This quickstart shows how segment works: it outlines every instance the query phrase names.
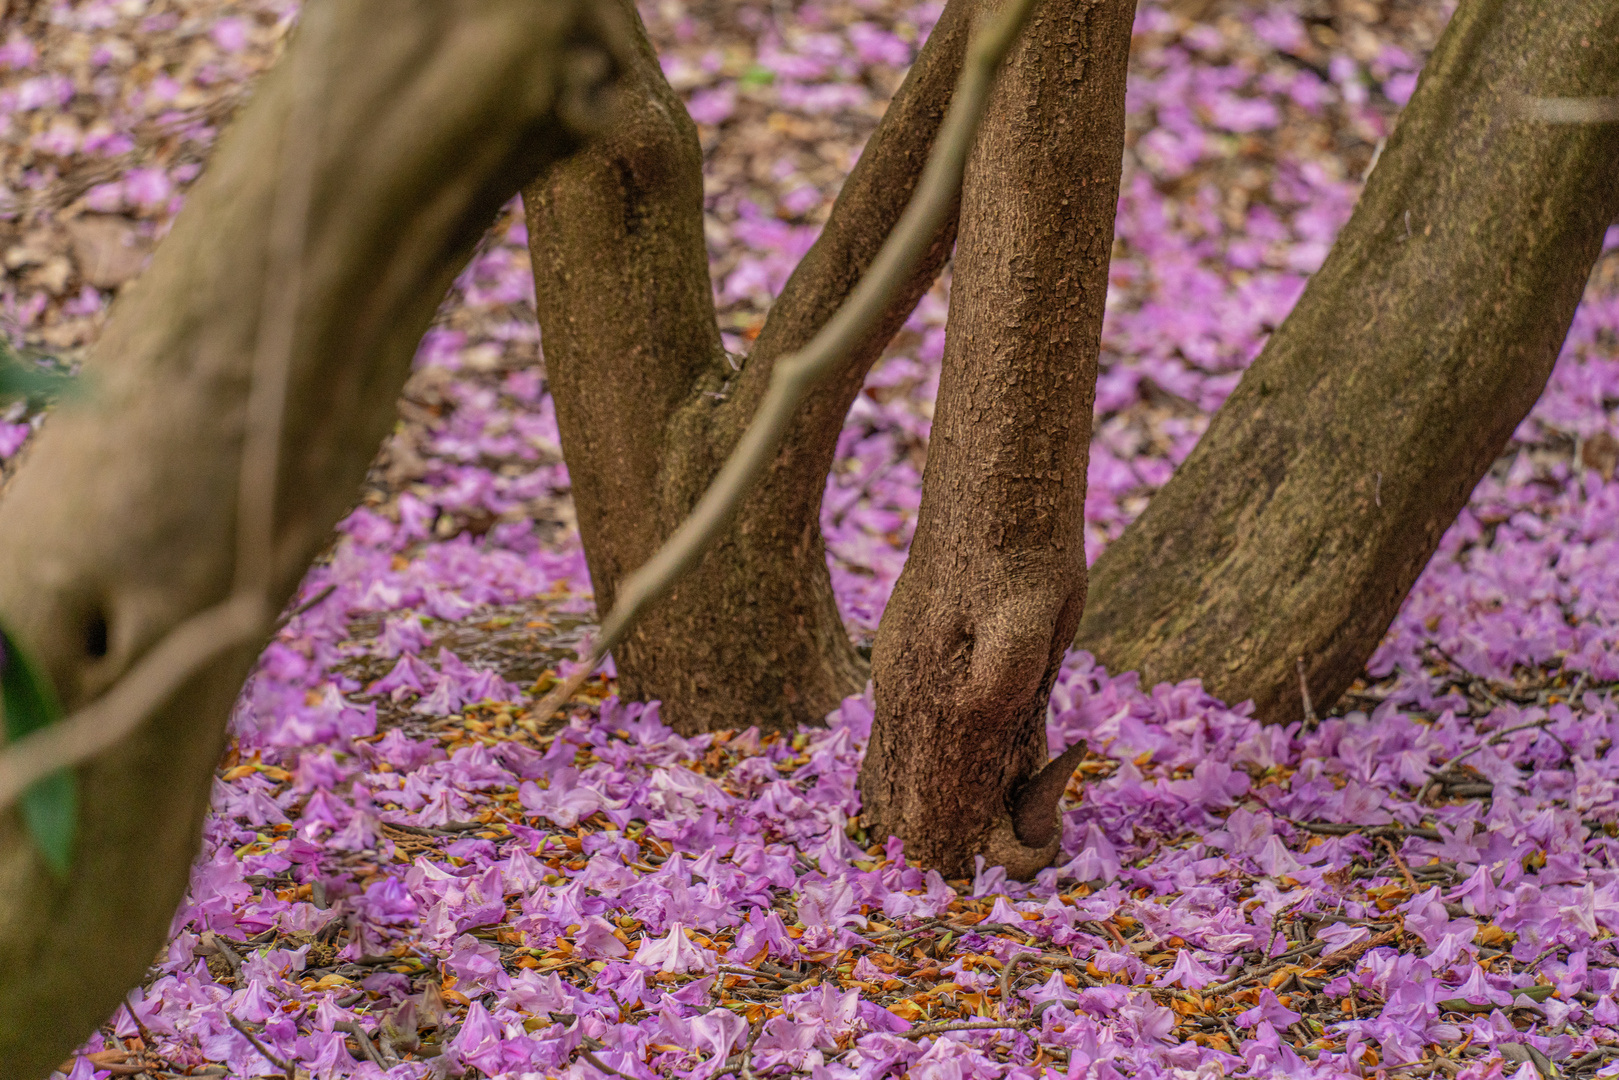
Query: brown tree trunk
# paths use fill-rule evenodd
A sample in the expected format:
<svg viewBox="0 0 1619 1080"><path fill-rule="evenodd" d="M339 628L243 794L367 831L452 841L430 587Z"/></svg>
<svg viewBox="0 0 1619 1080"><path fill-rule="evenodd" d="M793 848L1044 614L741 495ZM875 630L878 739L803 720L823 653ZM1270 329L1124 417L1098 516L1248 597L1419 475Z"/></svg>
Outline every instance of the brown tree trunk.
<svg viewBox="0 0 1619 1080"><path fill-rule="evenodd" d="M701 156L694 127L643 37L631 81L636 108L607 139L533 183L525 192L546 363L599 610L610 608L620 580L647 560L690 511L736 443L762 397L775 361L806 343L856 284L908 202L951 97L977 0L952 0L839 195L826 228L787 284L748 357L727 359L718 338L703 240ZM834 603L818 515L841 424L871 364L936 277L955 239L953 217L881 325L851 359L843 376L819 390L726 537L672 593L644 616L614 657L625 696L662 700L665 718L684 733L757 725L779 731L818 721L865 683L865 665L853 648Z"/></svg>
<svg viewBox="0 0 1619 1080"><path fill-rule="evenodd" d="M1173 478L1093 568L1091 598L1075 642L1116 671L1141 670L1145 684L1200 676L1210 691L1232 703L1251 698L1266 722L1300 719L1299 657L1316 706L1330 705L1358 676L1450 524L1546 384L1608 226L1619 210L1619 123L1556 124L1536 118L1533 99L1611 95L1619 85L1619 2L1583 0L1547 10L1506 0L1467 0L1452 19L1328 260Z"/></svg>
<svg viewBox="0 0 1619 1080"><path fill-rule="evenodd" d="M347 506L388 428L414 351L448 286L501 204L538 170L579 142L574 122L593 116L614 66L594 4L572 0L310 0L303 17L326 19L322 131L315 152L314 197L304 244L280 477L273 603L285 600ZM298 91L286 62L266 77L222 144L146 274L121 298L87 364L88 394L51 417L0 505L0 618L42 661L70 710L98 696L176 625L223 600L231 588L244 418L287 118ZM148 967L186 885L230 709L256 648L232 650L182 687L133 736L81 768L80 842L66 882L46 874L14 811L0 813L0 1078L42 1078L101 1023ZM301 31L287 61L295 64L306 44Z"/></svg>
<svg viewBox="0 0 1619 1080"><path fill-rule="evenodd" d="M905 841L907 858L957 876L969 874L977 853L1023 877L1048 864L1056 849L1056 799L1015 825L1019 800L1048 761L1045 708L1050 686L1080 616L1085 596L1083 509L1095 379L1123 146L1125 78L1134 5L1132 0L1044 0L1002 73L965 176L946 348L917 529L907 564L883 617L873 657L876 717L861 780L864 820L877 836L891 832Z"/></svg>

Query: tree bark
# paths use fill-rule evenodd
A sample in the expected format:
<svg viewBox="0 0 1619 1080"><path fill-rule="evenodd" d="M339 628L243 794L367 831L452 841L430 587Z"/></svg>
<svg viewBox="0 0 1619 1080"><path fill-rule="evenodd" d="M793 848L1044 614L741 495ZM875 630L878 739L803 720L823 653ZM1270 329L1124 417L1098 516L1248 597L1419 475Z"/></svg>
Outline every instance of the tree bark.
<svg viewBox="0 0 1619 1080"><path fill-rule="evenodd" d="M904 839L907 858L955 876L968 875L977 854L1026 877L1047 864L1056 851L1056 798L1031 815L1018 815L1019 801L1048 762L1045 710L1051 684L1080 615L1085 597L1083 509L1096 371L1123 146L1125 77L1134 7L1132 0L1044 0L1004 69L966 173L944 362L916 532L908 562L883 617L872 661L877 713L861 780L865 825Z"/></svg>
<svg viewBox="0 0 1619 1080"><path fill-rule="evenodd" d="M1331 705L1360 673L1437 544L1546 384L1609 224L1619 212L1619 123L1556 124L1535 117L1532 98L1610 95L1619 87L1619 3L1591 0L1560 6L1556 14L1506 0L1467 0L1453 17L1329 258L1174 477L1093 567L1092 598L1074 642L1116 671L1139 670L1147 684L1196 677L1226 701L1253 700L1260 719L1287 723L1303 716L1298 658L1317 708Z"/></svg>
<svg viewBox="0 0 1619 1080"><path fill-rule="evenodd" d="M618 34L592 4L578 0L310 0L302 17L326 21L321 136L304 150L282 144L297 85L288 68L306 47L302 32L228 133L147 272L120 301L86 365L86 398L52 415L0 506L0 618L40 659L70 710L95 698L180 622L222 600L231 589L245 410L281 158L313 152L316 176L296 306L295 346L279 469L273 604L286 599L348 505L395 413L394 404L418 342L451 281L501 204L541 167L578 145L581 129L604 112ZM46 874L13 810L0 818L0 1078L42 1078L100 1024L147 969L186 886L230 709L256 650L244 646L204 669L117 748L82 766L79 851L65 883Z"/></svg>
<svg viewBox="0 0 1619 1080"><path fill-rule="evenodd" d="M701 155L694 126L664 78L643 35L631 80L636 108L607 139L541 178L525 191L546 362L599 610L611 607L619 581L649 558L693 508L753 416L777 359L806 344L858 281L907 204L951 98L978 0L952 0L839 195L826 228L787 284L748 357L727 358L719 342L702 233ZM640 622L614 656L623 695L663 701L665 719L685 733L756 725L777 731L817 722L865 683L866 665L854 651L833 599L818 514L841 425L871 365L937 276L954 242L953 216L883 322L852 358L844 375L817 393L728 535L681 584Z"/></svg>

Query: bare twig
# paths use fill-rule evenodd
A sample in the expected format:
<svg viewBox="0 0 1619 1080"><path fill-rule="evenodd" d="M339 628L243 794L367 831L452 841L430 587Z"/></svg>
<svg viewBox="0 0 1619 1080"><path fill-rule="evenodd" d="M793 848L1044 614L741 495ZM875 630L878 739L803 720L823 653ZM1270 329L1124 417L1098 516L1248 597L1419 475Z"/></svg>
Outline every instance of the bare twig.
<svg viewBox="0 0 1619 1080"><path fill-rule="evenodd" d="M0 809L11 805L33 783L59 769L89 759L117 744L184 682L230 648L235 648L261 631L267 607L260 596L234 596L223 603L202 612L176 627L136 664L102 697L60 722L7 745L0 754Z"/></svg>
<svg viewBox="0 0 1619 1080"><path fill-rule="evenodd" d="M1000 1010L1003 1017L1008 1013L1009 1003L1013 978L1015 970L1020 963L1026 959L1039 956L1036 954L1019 952L1010 956L1004 964L1000 978Z"/></svg>
<svg viewBox="0 0 1619 1080"><path fill-rule="evenodd" d="M1314 730L1318 727L1319 721L1314 709L1306 675L1305 660L1302 656L1297 659L1297 668L1303 712L1305 730Z"/></svg>
<svg viewBox="0 0 1619 1080"><path fill-rule="evenodd" d="M1052 1008L1061 1007L1071 1012L1077 1013L1082 1007L1077 1000L1059 999L1048 999L1035 1005L1029 1018L1032 1022L1031 1027L1043 1022L1044 1014Z"/></svg>
<svg viewBox="0 0 1619 1080"><path fill-rule="evenodd" d="M607 1049L602 1043L584 1034L578 1053L580 1058L598 1070L613 1076L620 1077L624 1080L635 1080L622 1072L607 1065L598 1058L593 1051ZM576 1016L567 1025L570 1029L578 1022Z"/></svg>
<svg viewBox="0 0 1619 1080"><path fill-rule="evenodd" d="M941 1033L959 1031L1024 1030L1035 1025L1037 1021L1030 1019L1000 1021L956 1021L928 1024L913 1028L903 1033L902 1038L915 1039Z"/></svg>
<svg viewBox="0 0 1619 1080"><path fill-rule="evenodd" d="M384 1069L389 1067L388 1063L381 1057L366 1031L357 1023L350 1021L344 1021L333 1024L334 1028L343 1032L354 1038L363 1056L369 1061Z"/></svg>
<svg viewBox="0 0 1619 1080"><path fill-rule="evenodd" d="M250 1029L233 1014L227 1012L226 1017L229 1024L247 1039L257 1052L286 1076L288 1080L295 1080L298 1071L293 1063L275 1053Z"/></svg>
<svg viewBox="0 0 1619 1080"><path fill-rule="evenodd" d="M1397 849L1390 838L1382 837L1381 842L1387 850L1396 868L1400 871L1414 897L1420 891L1411 871L1399 854Z"/></svg>
<svg viewBox="0 0 1619 1080"><path fill-rule="evenodd" d="M1456 765L1486 748L1498 745L1508 736L1532 729L1545 729L1552 721L1548 718L1505 728L1495 733L1487 740L1446 762L1446 769L1453 769Z"/></svg>
<svg viewBox="0 0 1619 1080"><path fill-rule="evenodd" d="M1341 836L1362 833L1371 839L1415 837L1439 842L1443 837L1437 829L1422 827L1389 824L1368 826L1349 823L1311 822L1289 821L1295 826L1320 835Z"/></svg>
<svg viewBox="0 0 1619 1080"><path fill-rule="evenodd" d="M330 18L327 7L306 8L302 25L303 47L294 54L296 94L283 129L282 168L273 204L265 293L253 353L238 498L236 578L227 600L180 623L139 660L102 697L63 720L0 750L0 810L10 805L38 779L99 754L120 742L184 683L224 653L263 634L269 614L268 595L274 579L274 516L284 414L293 353L305 240L318 163L316 150L328 64L324 42Z"/></svg>
<svg viewBox="0 0 1619 1080"><path fill-rule="evenodd" d="M935 239L939 225L951 209L999 68L1019 35L1037 0L1012 0L996 18L981 28L971 45L947 115L911 201L864 276L841 307L803 349L778 360L767 391L742 438L693 511L651 559L622 582L614 608L606 615L584 663L540 700L531 716L542 723L568 702L647 607L668 593L702 558L733 519L742 502L775 455L795 412L816 386L841 369L908 280L913 268Z"/></svg>
<svg viewBox="0 0 1619 1080"><path fill-rule="evenodd" d="M1293 949L1258 966L1246 968L1231 979L1206 988L1200 992L1206 998L1217 997L1241 986L1250 980L1271 974L1300 959L1313 956L1327 947L1327 941L1318 941L1311 944Z"/></svg>
<svg viewBox="0 0 1619 1080"><path fill-rule="evenodd" d="M231 945L212 931L207 931L202 936L201 940L203 945L211 949L224 958L239 983L241 976L242 958Z"/></svg>
<svg viewBox="0 0 1619 1080"><path fill-rule="evenodd" d="M722 965L716 967L717 973L726 974L734 974L764 980L781 985L789 985L788 981L775 975L751 968Z"/></svg>
<svg viewBox="0 0 1619 1080"><path fill-rule="evenodd" d="M754 1075L752 1067L752 1057L756 1043L762 1032L765 1018L761 1015L751 1026L748 1040L742 1054L739 1073L741 1080L754 1080Z"/></svg>
<svg viewBox="0 0 1619 1080"><path fill-rule="evenodd" d="M283 616L278 625L284 625L293 619L308 612L323 602L335 592L338 586L335 582L327 585L308 600L301 603Z"/></svg>

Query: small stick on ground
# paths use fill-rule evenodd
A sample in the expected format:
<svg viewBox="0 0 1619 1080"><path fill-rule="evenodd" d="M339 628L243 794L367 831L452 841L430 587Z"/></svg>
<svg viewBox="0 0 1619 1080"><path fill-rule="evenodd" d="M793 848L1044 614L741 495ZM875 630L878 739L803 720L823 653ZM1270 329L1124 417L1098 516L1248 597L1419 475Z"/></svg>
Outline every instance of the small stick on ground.
<svg viewBox="0 0 1619 1080"><path fill-rule="evenodd" d="M1015 969L1024 959L1038 958L1038 954L1018 952L1008 958L1003 967L1000 978L1000 1004L1002 1016L1005 1017L1009 1011L1011 988Z"/></svg>
<svg viewBox="0 0 1619 1080"><path fill-rule="evenodd" d="M1387 849L1396 867L1402 874L1413 896L1420 891L1414 877L1391 840L1384 836L1380 841Z"/></svg>
<svg viewBox="0 0 1619 1080"><path fill-rule="evenodd" d="M258 1038L256 1034L233 1014L227 1012L226 1017L230 1025L247 1039L257 1052L278 1069L290 1080L295 1080L298 1072L292 1063L276 1054Z"/></svg>
<svg viewBox="0 0 1619 1080"><path fill-rule="evenodd" d="M1304 730L1313 731L1318 727L1319 721L1314 709L1312 700L1307 681L1304 657L1300 656L1297 660L1297 670L1299 681L1304 720Z"/></svg>
<svg viewBox="0 0 1619 1080"><path fill-rule="evenodd" d="M762 1015L752 1024L748 1041L743 1051L740 1072L741 1080L754 1080L754 1074L752 1068L752 1056L755 1045L762 1032L764 1024L764 1019Z"/></svg>
<svg viewBox="0 0 1619 1080"><path fill-rule="evenodd" d="M776 975L761 970L745 967L718 965L716 971L722 974L734 974L768 981L780 985L791 985L788 981Z"/></svg>
<svg viewBox="0 0 1619 1080"><path fill-rule="evenodd" d="M287 613L277 622L277 629L286 626L292 619L308 612L328 598L335 592L338 586L335 582L328 585L319 591L312 597Z"/></svg>
<svg viewBox="0 0 1619 1080"><path fill-rule="evenodd" d="M915 1039L939 1033L959 1031L1018 1030L1024 1030L1034 1025L1034 1021L1026 1019L1003 1021L954 1021L923 1025L905 1032L902 1037L908 1039Z"/></svg>
<svg viewBox="0 0 1619 1080"><path fill-rule="evenodd" d="M354 1038L363 1056L369 1061L386 1070L389 1066L379 1054L377 1049L366 1032L359 1024L354 1022L345 1021L334 1024L334 1029L344 1032Z"/></svg>
<svg viewBox="0 0 1619 1080"><path fill-rule="evenodd" d="M237 981L240 982L243 962L242 957L233 949L231 945L212 931L206 931L200 939L205 946L212 949L225 959Z"/></svg>

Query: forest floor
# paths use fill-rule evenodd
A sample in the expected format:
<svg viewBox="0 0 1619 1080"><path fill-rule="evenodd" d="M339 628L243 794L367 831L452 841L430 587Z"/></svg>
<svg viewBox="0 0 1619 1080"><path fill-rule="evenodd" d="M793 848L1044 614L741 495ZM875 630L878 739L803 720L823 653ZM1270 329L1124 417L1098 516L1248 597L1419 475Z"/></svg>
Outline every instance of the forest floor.
<svg viewBox="0 0 1619 1080"><path fill-rule="evenodd" d="M572 655L593 614L539 352L522 220L515 203L504 212L445 303L363 494L243 693L189 896L144 985L65 1069L76 1080L113 1075L510 1075L875 1078L1436 1075L1467 1078L1619 1075L1619 705L1619 439L1619 229L1614 232L1546 394L1448 536L1356 689L1314 729L1268 727L1188 685L1147 688L1073 655L1052 698L1051 747L1091 746L1065 807L1063 855L1031 884L983 866L973 880L943 881L860 829L855 783L871 706L853 698L822 727L785 738L738 732L682 739L599 677L561 725L537 723L527 711ZM1086 507L1092 558L1163 484L1326 253L1446 17L1444 5L1403 0L1143 0L1134 44L1128 144ZM291 0L9 0L0 37L0 319L18 342L75 360L178 211L218 132L286 36ZM643 7L669 76L699 120L708 160L709 243L728 344L745 349L941 5L900 0L658 0ZM899 572L916 513L949 281L925 298L850 414L823 512L832 572L851 633L868 639ZM12 458L41 420L19 405L0 422L0 458Z"/></svg>

